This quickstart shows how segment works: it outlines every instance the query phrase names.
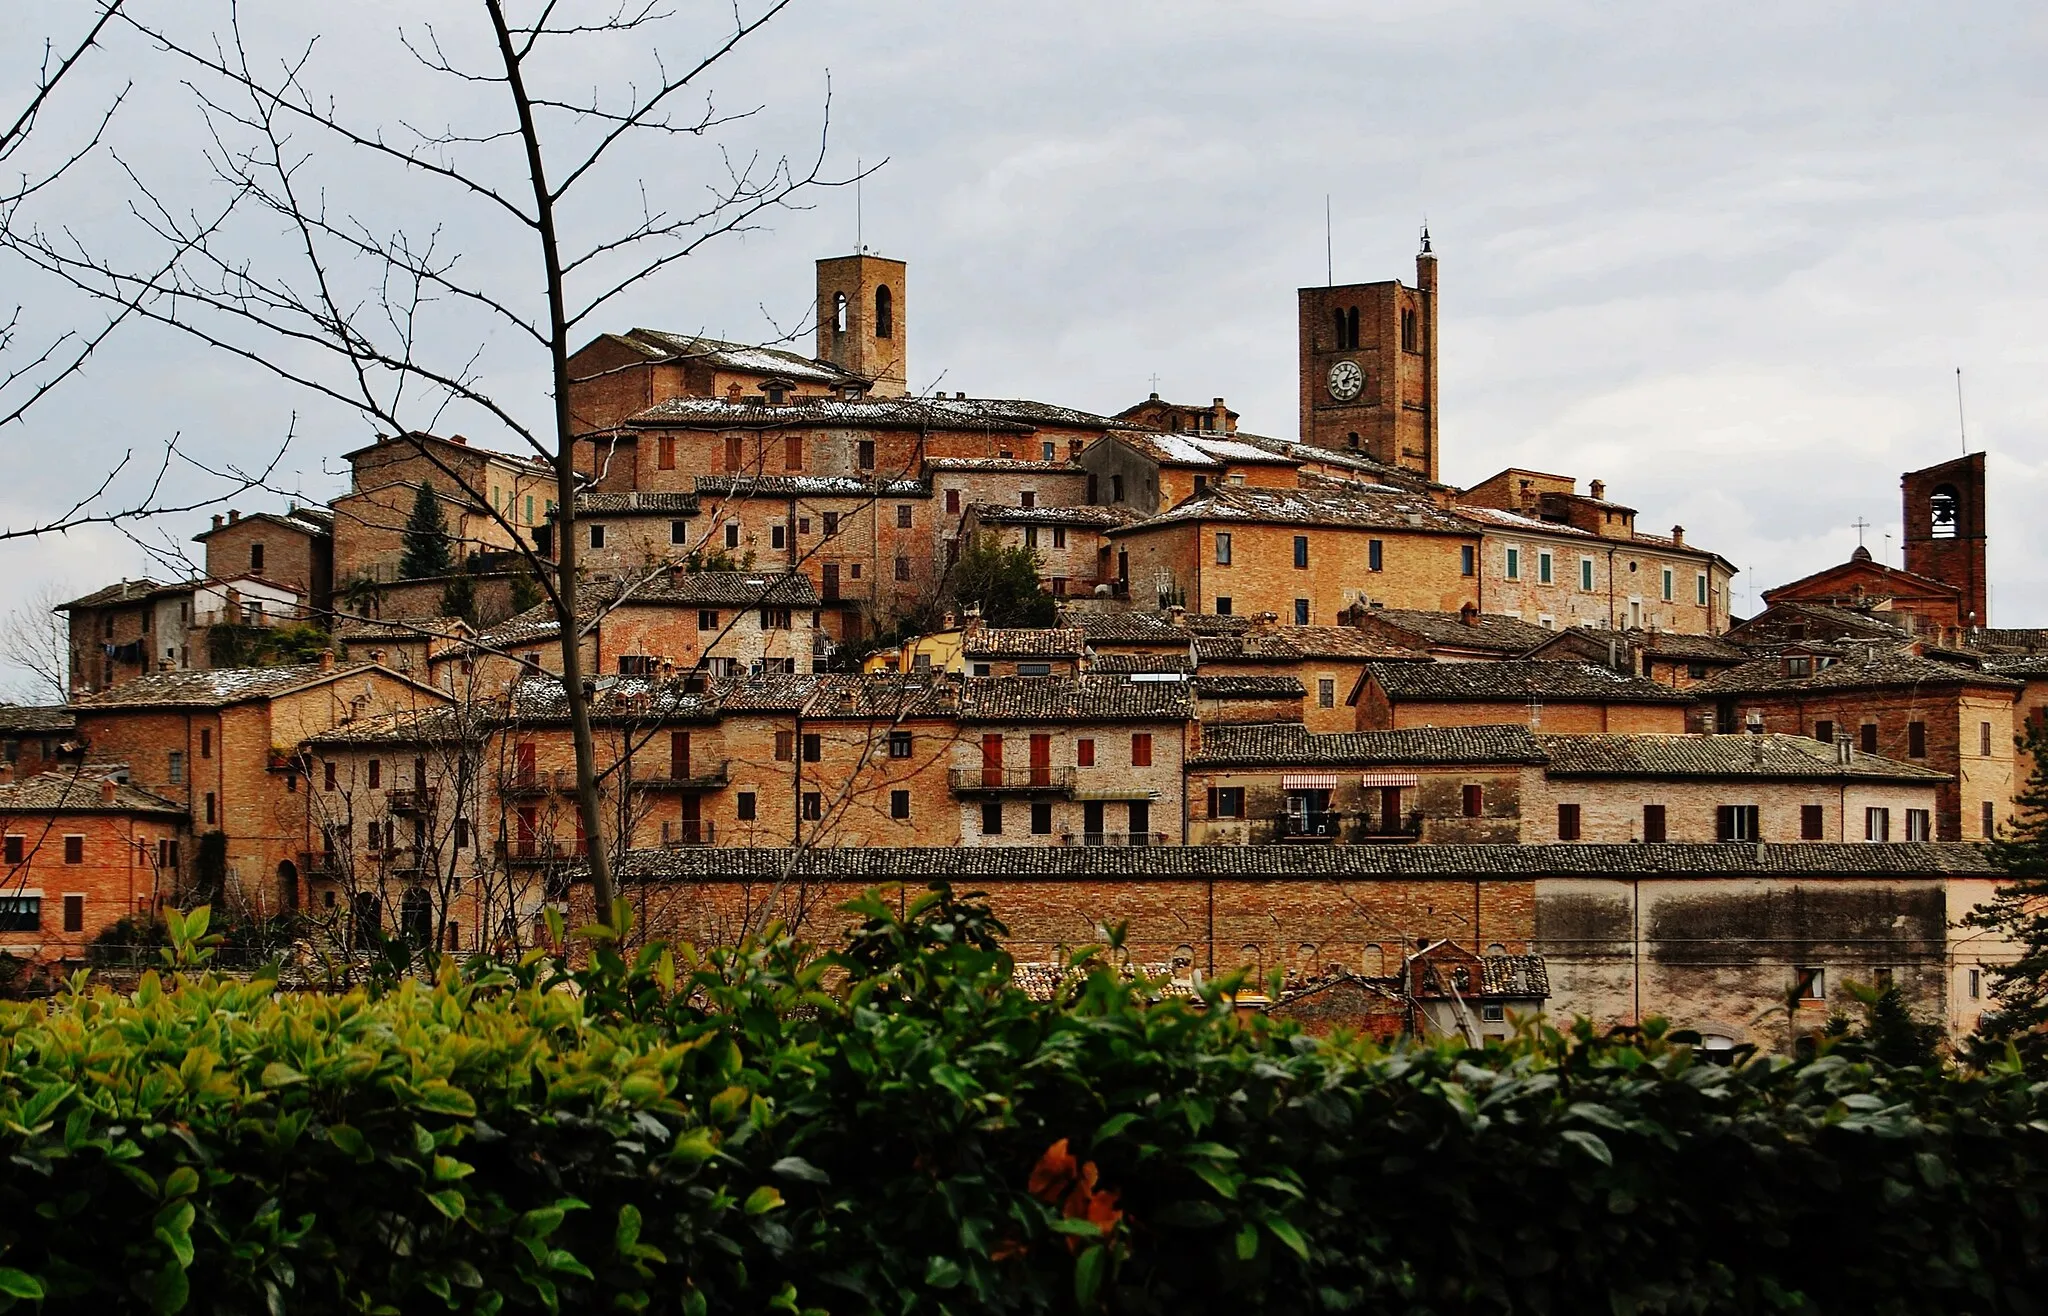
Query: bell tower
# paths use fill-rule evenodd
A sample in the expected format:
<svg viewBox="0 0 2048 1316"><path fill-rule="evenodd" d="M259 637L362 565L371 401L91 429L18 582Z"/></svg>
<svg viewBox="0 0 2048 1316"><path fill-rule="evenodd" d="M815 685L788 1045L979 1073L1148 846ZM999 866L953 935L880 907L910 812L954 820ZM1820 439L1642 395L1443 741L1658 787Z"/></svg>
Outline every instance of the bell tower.
<svg viewBox="0 0 2048 1316"><path fill-rule="evenodd" d="M904 262L863 253L817 260L817 358L872 381L871 393L883 397L901 397L907 392L907 267Z"/></svg>
<svg viewBox="0 0 2048 1316"><path fill-rule="evenodd" d="M1987 538L1985 511L1986 480L1984 455L1981 451L1901 476L1905 570L1950 584L1960 590L1959 621L1965 628L1989 626L1986 563Z"/></svg>
<svg viewBox="0 0 2048 1316"><path fill-rule="evenodd" d="M1433 480L1438 479L1438 362L1437 263L1425 228L1416 262L1416 285L1411 289L1398 280L1298 289L1299 433L1302 442L1333 449L1360 451L1385 464L1410 470Z"/></svg>

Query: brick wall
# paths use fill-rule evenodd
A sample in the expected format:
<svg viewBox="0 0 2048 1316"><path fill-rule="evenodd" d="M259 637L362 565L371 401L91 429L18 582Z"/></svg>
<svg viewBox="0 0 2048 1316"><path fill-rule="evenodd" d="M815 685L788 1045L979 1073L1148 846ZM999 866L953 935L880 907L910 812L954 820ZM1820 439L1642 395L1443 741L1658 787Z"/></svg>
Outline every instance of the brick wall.
<svg viewBox="0 0 2048 1316"><path fill-rule="evenodd" d="M155 815L81 810L55 813L8 813L0 816L0 833L18 838L24 859L18 864L0 863L5 896L40 899L38 928L0 932L0 954L49 962L81 960L88 945L113 922L154 909L159 896L167 900L176 894L176 873L159 876L157 865L160 842L182 842L184 834L178 820ZM67 918L75 914L77 927L67 929ZM75 853L66 838L77 838Z"/></svg>

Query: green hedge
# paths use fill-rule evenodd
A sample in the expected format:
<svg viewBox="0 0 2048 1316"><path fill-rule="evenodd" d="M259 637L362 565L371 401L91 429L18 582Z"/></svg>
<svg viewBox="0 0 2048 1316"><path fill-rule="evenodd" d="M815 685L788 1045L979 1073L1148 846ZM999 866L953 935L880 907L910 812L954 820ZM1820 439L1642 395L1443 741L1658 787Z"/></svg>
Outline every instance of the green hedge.
<svg viewBox="0 0 2048 1316"><path fill-rule="evenodd" d="M628 965L603 948L577 972L541 958L342 995L296 995L192 971L125 997L78 987L47 1005L0 1004L0 1305L101 1312L554 1311L1113 1312L2029 1312L2041 1305L2048 1110L2016 1067L1969 1075L1883 1065L1851 1038L1813 1058L1715 1066L1657 1035L1533 1032L1505 1049L1327 1043L1171 1001L1147 1005L1112 971L1079 974L1066 1000L1036 1004L1009 988L999 929L983 906L936 891L897 919L892 899L870 897L863 931L824 959L775 934L732 952L646 949ZM189 956L198 926L172 929Z"/></svg>

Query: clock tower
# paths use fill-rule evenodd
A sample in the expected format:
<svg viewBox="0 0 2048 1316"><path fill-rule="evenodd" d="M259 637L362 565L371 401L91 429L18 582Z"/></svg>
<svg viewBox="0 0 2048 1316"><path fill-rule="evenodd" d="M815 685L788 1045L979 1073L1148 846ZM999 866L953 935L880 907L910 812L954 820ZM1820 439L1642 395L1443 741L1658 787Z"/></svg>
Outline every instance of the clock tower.
<svg viewBox="0 0 2048 1316"><path fill-rule="evenodd" d="M1386 464L1438 479L1437 354L1437 266L1426 229L1416 261L1416 286L1407 288L1399 280L1298 289L1300 441L1333 449L1360 451Z"/></svg>

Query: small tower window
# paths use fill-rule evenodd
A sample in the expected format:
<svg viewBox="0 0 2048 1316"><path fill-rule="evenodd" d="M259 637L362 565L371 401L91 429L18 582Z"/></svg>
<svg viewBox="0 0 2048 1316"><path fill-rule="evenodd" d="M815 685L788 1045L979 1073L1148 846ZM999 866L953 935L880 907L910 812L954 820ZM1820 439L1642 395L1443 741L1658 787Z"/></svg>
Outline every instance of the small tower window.
<svg viewBox="0 0 2048 1316"><path fill-rule="evenodd" d="M843 293L834 293L833 331L835 335L842 334L847 330L848 301L847 296Z"/></svg>
<svg viewBox="0 0 2048 1316"><path fill-rule="evenodd" d="M1402 349L1413 352L1418 350L1417 319L1414 309L1404 309L1401 314L1401 331Z"/></svg>
<svg viewBox="0 0 2048 1316"><path fill-rule="evenodd" d="M876 287L875 296L874 320L876 337L884 339L893 337L893 295L886 285Z"/></svg>
<svg viewBox="0 0 2048 1316"><path fill-rule="evenodd" d="M1955 538L1958 533L1960 498L1957 489L1952 485L1945 484L1936 488L1930 496L1930 536L1934 538Z"/></svg>

